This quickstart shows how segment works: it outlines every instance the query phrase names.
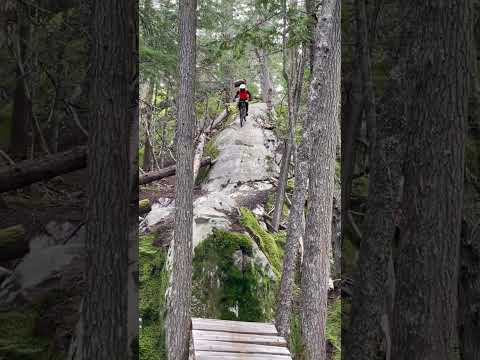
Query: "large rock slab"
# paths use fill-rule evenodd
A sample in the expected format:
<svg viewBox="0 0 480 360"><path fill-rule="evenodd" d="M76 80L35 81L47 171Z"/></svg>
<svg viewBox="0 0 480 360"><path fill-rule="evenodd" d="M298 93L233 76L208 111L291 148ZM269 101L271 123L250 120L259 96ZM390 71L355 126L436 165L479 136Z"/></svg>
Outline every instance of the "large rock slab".
<svg viewBox="0 0 480 360"><path fill-rule="evenodd" d="M266 110L265 104L252 104L249 111L250 115L246 123L242 128L236 123L219 134L215 141L220 154L211 170L210 170L207 182L203 188L208 191L218 191L230 184L239 183L255 182L265 180L275 175L278 171L278 167L273 160L275 155L274 149L275 137L271 131L263 129L254 119Z"/></svg>
<svg viewBox="0 0 480 360"><path fill-rule="evenodd" d="M2 305L6 305L17 299L24 300L30 303L37 303L41 301L49 294L56 290L73 289L72 283L80 282L83 276L85 253L84 247L80 245L58 245L36 250L28 254L13 271L12 275L3 282L0 287L0 299L2 299Z"/></svg>

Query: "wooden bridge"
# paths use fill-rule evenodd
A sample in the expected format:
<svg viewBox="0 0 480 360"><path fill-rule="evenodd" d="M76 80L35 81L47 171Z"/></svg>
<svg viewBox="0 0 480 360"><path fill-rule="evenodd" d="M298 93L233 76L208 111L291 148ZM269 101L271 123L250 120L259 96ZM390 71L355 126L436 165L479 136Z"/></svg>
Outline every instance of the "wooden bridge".
<svg viewBox="0 0 480 360"><path fill-rule="evenodd" d="M231 321L208 319L192 318L192 333L193 347L192 351L194 360L293 360L287 347L287 343L283 337L279 336L274 324L249 322Z"/></svg>

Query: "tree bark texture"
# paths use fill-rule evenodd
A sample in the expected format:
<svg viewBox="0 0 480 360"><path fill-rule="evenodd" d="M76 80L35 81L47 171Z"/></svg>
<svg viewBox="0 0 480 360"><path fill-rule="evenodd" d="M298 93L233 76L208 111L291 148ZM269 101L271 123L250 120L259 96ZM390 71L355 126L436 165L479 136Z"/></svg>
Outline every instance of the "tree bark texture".
<svg viewBox="0 0 480 360"><path fill-rule="evenodd" d="M196 31L196 0L186 0L179 2L179 87L177 104L178 108L177 117L176 140L177 174L175 184L176 198L175 223L173 247L172 286L170 296L167 302L167 351L169 360L187 360L189 351L191 290L192 282L192 247L193 213L193 142L195 119L194 101L195 97Z"/></svg>
<svg viewBox="0 0 480 360"><path fill-rule="evenodd" d="M96 129L90 132L88 143L89 152L88 171L89 178L88 191L86 248L87 252L86 280L87 288L83 299L82 314L83 332L81 354L81 359L129 359L130 353L127 330L128 302L128 250L130 178L130 163L129 148L131 113L132 106L138 96L137 88L131 82L135 75L132 71L136 65L136 45L131 36L135 31L136 15L138 4L135 0L121 2L106 0L92 3L92 17L90 58L91 64L89 76L92 81L90 91L90 129Z"/></svg>
<svg viewBox="0 0 480 360"><path fill-rule="evenodd" d="M151 144L151 135L150 137L151 129L151 124L153 116L154 109L150 106L146 106L144 115L145 117L145 125L144 148L143 169L146 173L150 171L152 167L152 152L153 150ZM154 86L153 82L150 82L146 98L148 103L151 104L153 103L154 91Z"/></svg>
<svg viewBox="0 0 480 360"><path fill-rule="evenodd" d="M369 161L370 165L368 203L368 208L365 220L365 235L360 244L360 251L355 278L352 305L351 322L343 353L347 359L390 359L390 328L388 308L391 301L389 297L389 266L391 262L391 246L395 230L395 212L398 206L397 201L400 189L402 146L401 147L402 123L397 116L389 114L378 119L378 135L373 130L370 134ZM364 0L356 0L356 11L359 30L362 77L366 119L374 129L376 120L373 89L371 83L367 21ZM390 107L395 115L396 109L393 102ZM391 81L390 87L398 86L397 82Z"/></svg>
<svg viewBox="0 0 480 360"><path fill-rule="evenodd" d="M480 316L480 310L479 306L480 302L480 228L478 224L473 224L469 221L465 221L462 229L461 258L459 280L459 290L458 294L459 302L459 334L462 359L467 360L480 359L480 323L478 320Z"/></svg>
<svg viewBox="0 0 480 360"><path fill-rule="evenodd" d="M308 187L308 175L311 146L312 144L312 123L306 121L302 135L302 139L297 152L297 159L295 163L295 183L292 204L288 219L287 236L284 254L283 265L276 312L275 319L276 326L280 334L286 338L288 338L290 327L291 308L293 297L293 289L299 250L304 231L304 210ZM313 121L318 121L318 118L311 117Z"/></svg>
<svg viewBox="0 0 480 360"><path fill-rule="evenodd" d="M301 304L301 327L305 346L306 360L326 360L326 341L325 330L330 263L329 258L331 244L332 216L336 151L336 125L340 104L340 65L341 58L340 35L340 11L341 3L337 0L325 1L317 11L317 22L314 33L314 56L312 77L309 90L308 110L309 116L318 117L318 131L314 131L314 137L309 174L309 197L304 242L304 256L302 265L301 284L302 299Z"/></svg>
<svg viewBox="0 0 480 360"><path fill-rule="evenodd" d="M343 353L346 359L389 359L388 329L384 329L388 314L387 309L389 291L389 283L388 278L392 244L396 225L395 214L398 207L398 200L400 189L402 146L401 147L402 132L401 121L395 116L386 116L379 117L377 138L374 146L370 148L371 169L369 176L368 208L365 221L365 233L360 246L352 305L351 322Z"/></svg>
<svg viewBox="0 0 480 360"><path fill-rule="evenodd" d="M361 61L361 48L360 33L357 23L355 58L349 92L344 106L345 110L342 120L342 129L341 133L342 137L341 150L342 157L341 164L342 204L342 229L345 232L349 223L348 217L348 213L350 209L350 199L352 184L352 177L355 167L355 139L359 133L363 111L363 103Z"/></svg>
<svg viewBox="0 0 480 360"><path fill-rule="evenodd" d="M461 219L463 202L464 148L469 84L468 33L468 2L450 1L403 2L402 31L404 38L399 49L403 60L403 86L407 96L403 99L408 131L404 189L401 209L402 213L395 264L396 286L393 323L392 350L396 360L445 360L453 357L456 335L457 283L458 274Z"/></svg>

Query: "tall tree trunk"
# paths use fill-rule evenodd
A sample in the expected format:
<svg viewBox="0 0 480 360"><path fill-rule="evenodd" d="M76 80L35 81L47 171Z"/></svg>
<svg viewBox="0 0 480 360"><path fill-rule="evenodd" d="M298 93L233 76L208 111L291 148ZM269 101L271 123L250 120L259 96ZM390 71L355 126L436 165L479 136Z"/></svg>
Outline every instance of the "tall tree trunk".
<svg viewBox="0 0 480 360"><path fill-rule="evenodd" d="M128 359L130 354L127 334L128 294L127 288L128 276L128 250L130 177L129 138L130 133L129 126L124 125L131 123L131 105L138 95L130 82L133 77L132 68L136 61L136 48L131 36L136 19L136 0L121 2L106 0L93 3L91 36L93 41L90 56L91 65L89 77L92 81L90 96L91 118L90 133L88 144L90 156L88 160L88 204L86 248L87 252L86 281L87 285L82 308L83 332L81 354L83 359Z"/></svg>
<svg viewBox="0 0 480 360"><path fill-rule="evenodd" d="M480 188L471 177L467 175L470 171L480 174L480 158L467 158L465 163L466 171L464 202L464 220L462 228L462 237L460 252L459 289L458 324L462 360L472 360L480 358L480 311L480 220L480 208L477 203L480 196ZM471 12L476 15L470 17L471 26L470 45L470 58L472 62L471 82L471 90L469 106L469 118L478 125L478 111L480 110L479 74L477 58L478 50L475 43L474 24L478 22L480 9L477 8ZM466 136L476 136L473 126ZM480 153L480 145L477 141L475 153Z"/></svg>
<svg viewBox="0 0 480 360"><path fill-rule="evenodd" d="M341 150L342 156L341 165L342 203L342 229L345 232L349 223L348 213L350 209L350 199L352 184L352 177L355 167L356 158L355 153L355 140L359 133L361 125L364 103L364 99L362 77L362 50L361 48L364 43L361 39L362 35L361 27L362 21L358 13L358 4L355 9L356 29L356 41L355 56L352 68L352 75L347 100L344 106L345 111L342 120L342 129L341 133L342 137Z"/></svg>
<svg viewBox="0 0 480 360"><path fill-rule="evenodd" d="M461 258L459 284L459 332L460 344L462 359L467 360L480 359L480 324L478 321L480 311L478 307L480 296L480 232L478 224L474 225L468 221L464 221L463 232L460 255L461 253Z"/></svg>
<svg viewBox="0 0 480 360"><path fill-rule="evenodd" d="M255 52L258 60L260 64L260 76L261 80L260 82L261 88L262 100L267 103L271 100L271 96L273 96L273 88L271 76L270 71L268 65L268 55L265 49L255 48Z"/></svg>
<svg viewBox="0 0 480 360"><path fill-rule="evenodd" d="M169 360L188 360L189 347L190 313L192 276L192 239L193 217L193 141L195 118L194 100L195 96L196 51L196 0L186 0L179 3L179 90L177 104L178 108L177 117L176 140L177 175L175 179L176 191L175 223L173 249L172 284L170 296L168 300L167 323L167 348Z"/></svg>
<svg viewBox="0 0 480 360"><path fill-rule="evenodd" d="M288 136L285 142L285 146L281 161L279 178L276 192L274 210L272 217L272 226L274 231L278 231L283 213L283 207L285 199L285 194L293 148L295 140L295 130L303 82L303 77L305 62L305 57L303 52L299 55L297 47L286 49L286 34L284 34L284 39L283 43L284 51L284 77L287 83L288 103ZM292 9L297 7L296 0L291 0L289 6ZM286 2L284 2L284 20L286 23Z"/></svg>
<svg viewBox="0 0 480 360"><path fill-rule="evenodd" d="M302 135L302 139L297 152L297 159L295 163L295 183L292 204L289 215L287 231L287 236L284 254L283 265L280 286L278 294L278 301L275 318L275 324L280 334L286 338L288 337L290 326L291 306L292 302L294 281L300 243L302 239L304 231L304 210L308 187L308 174L310 155L312 143L312 121L318 121L317 118L310 116L305 123Z"/></svg>
<svg viewBox="0 0 480 360"><path fill-rule="evenodd" d="M317 22L314 33L314 57L312 77L309 92L309 116L319 116L319 131L314 132L314 141L311 156L311 162L309 176L309 198L304 241L304 256L302 265L301 284L302 297L301 304L301 326L306 352L306 360L326 360L326 340L325 331L328 289L329 271L330 265L329 256L331 244L332 216L336 151L336 122L339 115L340 95L340 61L341 57L340 36L340 10L341 4L339 0L330 0L324 2L317 12Z"/></svg>
<svg viewBox="0 0 480 360"><path fill-rule="evenodd" d="M10 151L15 157L27 158L28 138L29 140L28 131L32 123L32 103L27 94L27 90L25 86L25 80L22 71L17 64L16 73L17 78L14 98L12 118L12 130ZM16 26L10 27L10 35L20 39L19 53L20 61L25 57L25 44L28 40L29 36L29 27L25 25L23 5L17 4L13 4L9 1L5 3L7 12L16 12ZM34 132L32 126L32 137ZM10 17L14 15L11 13Z"/></svg>
<svg viewBox="0 0 480 360"><path fill-rule="evenodd" d="M152 106L155 94L153 81L150 81L149 86L146 97L146 101L150 104L146 106L145 113L145 128L144 147L143 171L148 172L152 169L152 149L151 142L152 140L150 136L151 130L151 124L153 116L153 112L154 110Z"/></svg>
<svg viewBox="0 0 480 360"><path fill-rule="evenodd" d="M377 138L370 150L369 156L371 165L369 177L368 208L365 221L365 235L361 242L352 304L351 323L343 352L346 359L364 360L379 359L389 359L389 322L388 313L389 303L388 280L391 257L391 247L395 231L395 217L400 190L402 147L402 128L400 119L396 116L379 116ZM392 109L397 109L394 104L390 104Z"/></svg>
<svg viewBox="0 0 480 360"><path fill-rule="evenodd" d="M370 71L371 67L370 61L365 0L356 0L356 13L359 33L363 90L365 101L365 115L372 131L370 133L369 161L370 165L368 203L368 209L365 221L365 237L361 240L359 257L355 279L355 286L352 304L351 323L344 353L347 359L389 359L389 339L388 296L389 292L385 290L389 282L388 277L391 258L391 246L395 229L395 224L394 220L400 188L399 183L401 168L401 122L398 118L390 116L383 116L379 122L378 137L373 130L376 126L375 105ZM392 86L398 85L392 82Z"/></svg>
<svg viewBox="0 0 480 360"><path fill-rule="evenodd" d="M392 352L396 359L421 360L450 360L455 352L456 328L457 285L463 189L464 161L464 144L469 84L468 34L468 2L451 1L431 1L422 2L408 1L403 3L402 32L405 36L401 49L405 66L402 73L405 92L403 116L408 120L408 131L404 190L402 202L402 222L399 230L397 255L395 264L396 286L393 323Z"/></svg>
<svg viewBox="0 0 480 360"><path fill-rule="evenodd" d="M31 101L27 98L25 90L24 82L19 71L17 71L17 82L15 91L12 118L12 131L10 151L15 157L26 158L27 154L28 140L28 130L32 121L32 106Z"/></svg>

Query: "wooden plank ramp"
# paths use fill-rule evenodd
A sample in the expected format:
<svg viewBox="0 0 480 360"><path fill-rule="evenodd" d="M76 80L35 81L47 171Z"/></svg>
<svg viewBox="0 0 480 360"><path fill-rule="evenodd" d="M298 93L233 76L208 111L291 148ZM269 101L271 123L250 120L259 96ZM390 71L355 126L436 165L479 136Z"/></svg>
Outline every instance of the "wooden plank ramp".
<svg viewBox="0 0 480 360"><path fill-rule="evenodd" d="M192 333L194 360L293 360L287 347L287 343L283 337L279 336L274 324L264 323L233 321L210 319L192 318Z"/></svg>

